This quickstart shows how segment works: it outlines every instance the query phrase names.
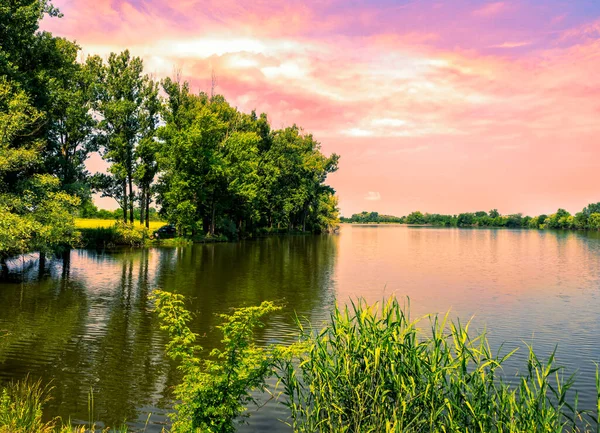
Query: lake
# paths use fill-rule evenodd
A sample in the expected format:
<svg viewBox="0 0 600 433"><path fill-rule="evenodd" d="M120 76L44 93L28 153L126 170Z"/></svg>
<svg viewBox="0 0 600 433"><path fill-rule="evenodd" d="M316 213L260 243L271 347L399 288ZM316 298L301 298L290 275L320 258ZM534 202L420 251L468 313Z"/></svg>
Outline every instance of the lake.
<svg viewBox="0 0 600 433"><path fill-rule="evenodd" d="M232 243L112 251L76 250L61 259L49 260L41 275L34 255L12 262L12 281L0 283L0 336L0 377L1 382L27 377L40 378L53 387L46 415L83 422L89 419L88 402L93 395L93 418L113 427L126 421L132 427L158 433L164 424L171 404L171 390L179 378L176 366L164 356L166 340L148 297L156 287L187 295L190 309L195 313L192 328L203 337L199 341L208 351L219 342L216 314L226 312L232 307L257 304L264 300L274 300L286 305L282 313L272 317L258 337L262 343L293 341L295 312L317 324L324 322L336 300L341 304L359 296L374 302L391 295L410 299L411 316L448 312L464 321L472 319L474 330L486 330L494 348L505 342L505 352L516 346L521 347L506 369L509 377L516 368L525 369L526 342L545 357L558 345L557 360L569 373L577 371L580 408L595 407L594 362L600 362L600 233L495 229L462 229L381 225L343 225L339 234L327 236L284 236ZM290 431L278 420L287 417L284 406L271 402L259 411L251 410L250 424L239 431Z"/></svg>

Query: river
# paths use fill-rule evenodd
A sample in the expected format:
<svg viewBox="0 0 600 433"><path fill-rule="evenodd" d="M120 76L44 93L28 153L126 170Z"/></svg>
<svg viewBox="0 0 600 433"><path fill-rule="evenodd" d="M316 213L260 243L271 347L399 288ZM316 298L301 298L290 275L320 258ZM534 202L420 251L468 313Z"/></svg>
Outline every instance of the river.
<svg viewBox="0 0 600 433"><path fill-rule="evenodd" d="M34 255L12 262L11 281L0 283L0 382L32 376L50 384L52 400L46 406L46 416L84 422L90 419L89 402L93 402L93 418L103 425L115 426L127 422L132 428L159 433L171 405L171 391L179 377L175 366L164 354L165 338L148 297L156 287L185 294L194 315L192 328L203 337L199 341L207 350L219 343L216 315L237 306L258 304L263 300L275 300L286 306L280 315L273 316L258 337L262 343L289 342L294 338L294 313L309 318L315 325L325 321L334 303L362 296L372 303L391 295L410 299L412 317L450 311L451 316L473 321L473 330L486 331L494 348L505 342L505 350L521 346L508 367L525 369L525 342L545 357L558 345L557 360L569 373L576 372L580 408L595 407L594 362L600 362L600 233L495 229L459 229L386 225L343 225L339 234L326 236L284 236L232 243L108 251L75 250L61 259L48 260L46 268L40 274ZM287 416L283 406L272 401L259 411L251 411L250 424L240 431L289 431L279 420Z"/></svg>

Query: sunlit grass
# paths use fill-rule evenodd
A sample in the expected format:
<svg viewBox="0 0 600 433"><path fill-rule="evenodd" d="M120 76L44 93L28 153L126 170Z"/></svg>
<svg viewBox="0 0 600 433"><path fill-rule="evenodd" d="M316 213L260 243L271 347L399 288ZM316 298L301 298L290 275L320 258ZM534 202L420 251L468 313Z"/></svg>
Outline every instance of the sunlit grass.
<svg viewBox="0 0 600 433"><path fill-rule="evenodd" d="M90 219L76 218L76 227L82 229L104 228L108 228L114 225L117 220L113 219ZM149 226L150 231L156 230L161 227L168 223L161 221L150 221ZM133 224L140 225L138 220Z"/></svg>

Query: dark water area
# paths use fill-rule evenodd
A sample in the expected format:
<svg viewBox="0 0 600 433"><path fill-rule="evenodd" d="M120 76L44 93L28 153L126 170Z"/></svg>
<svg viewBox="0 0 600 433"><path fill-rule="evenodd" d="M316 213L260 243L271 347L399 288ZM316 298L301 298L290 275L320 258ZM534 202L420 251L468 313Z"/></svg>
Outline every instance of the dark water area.
<svg viewBox="0 0 600 433"><path fill-rule="evenodd" d="M412 316L451 311L451 316L472 321L474 331L486 330L493 347L522 347L507 366L507 375L526 368L526 342L545 357L558 345L557 360L569 373L576 372L580 408L595 407L594 362L600 362L600 233L518 230L468 230L386 225L376 226L343 225L339 235L274 237L235 243L111 251L75 250L67 257L49 260L41 276L35 255L11 263L12 281L0 283L0 383L29 376L40 379L54 387L46 416L84 422L90 419L89 396L93 394L93 418L105 425L116 426L126 422L133 428L157 433L167 421L166 415L172 404L171 389L180 380L176 367L163 353L166 342L148 296L157 288L186 294L194 314L193 330L202 336L199 343L208 350L218 345L217 316L233 307L259 304L262 300L275 300L285 305L283 312L271 318L258 337L261 343L290 342L294 339L294 313L306 317L316 324L324 322L336 300L341 304L359 296L375 302L391 295L410 298ZM280 420L288 417L284 406L273 401L258 411L251 410L250 424L240 431L289 431Z"/></svg>

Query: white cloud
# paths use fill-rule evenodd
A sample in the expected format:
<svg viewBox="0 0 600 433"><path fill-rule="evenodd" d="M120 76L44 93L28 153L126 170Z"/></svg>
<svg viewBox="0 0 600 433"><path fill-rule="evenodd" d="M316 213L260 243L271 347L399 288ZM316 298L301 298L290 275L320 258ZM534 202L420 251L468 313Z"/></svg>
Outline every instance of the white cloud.
<svg viewBox="0 0 600 433"><path fill-rule="evenodd" d="M374 201L376 201L381 200L381 196L379 192L373 192L369 191L365 197L365 200Z"/></svg>

